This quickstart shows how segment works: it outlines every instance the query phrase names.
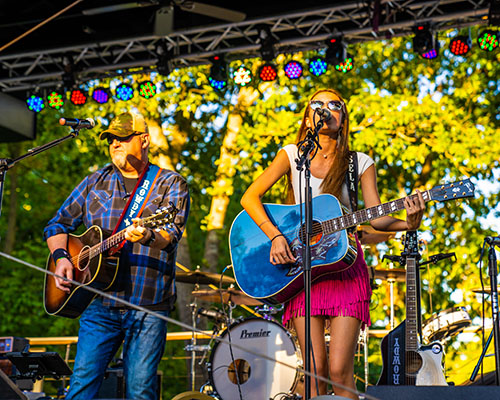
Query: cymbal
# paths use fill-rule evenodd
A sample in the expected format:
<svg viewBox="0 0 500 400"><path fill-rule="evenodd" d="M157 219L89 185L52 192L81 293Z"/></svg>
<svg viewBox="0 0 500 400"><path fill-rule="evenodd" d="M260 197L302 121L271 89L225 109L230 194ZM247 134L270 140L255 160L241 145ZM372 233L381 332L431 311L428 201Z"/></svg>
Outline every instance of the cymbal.
<svg viewBox="0 0 500 400"><path fill-rule="evenodd" d="M375 230L374 228L369 225L359 225L358 228L358 236L361 244L376 244L387 241L389 239L394 237L396 232L387 232Z"/></svg>
<svg viewBox="0 0 500 400"><path fill-rule="evenodd" d="M235 279L231 277L214 273L196 270L194 271L187 271L189 272L180 271L176 272L176 280L177 282L197 284L208 284L219 285L221 280L223 284L228 284L235 283Z"/></svg>
<svg viewBox="0 0 500 400"><path fill-rule="evenodd" d="M221 292L222 294L222 298L224 303L228 303L230 301L235 304L239 305L254 306L260 305L263 303L258 300L250 297L245 294L241 291L234 289L224 289L220 290L197 290L192 292L192 295L204 301L216 303L221 303Z"/></svg>
<svg viewBox="0 0 500 400"><path fill-rule="evenodd" d="M484 293L487 294L491 294L491 287L489 286L485 286L484 289ZM483 293L483 292L482 288L478 287L480 288L475 288L471 290L472 292L477 293ZM500 289L498 288L497 289L498 292Z"/></svg>
<svg viewBox="0 0 500 400"><path fill-rule="evenodd" d="M395 281L404 282L406 279L406 270L403 268L395 268L391 269L375 269L374 271L374 275L375 279L380 279L390 281Z"/></svg>

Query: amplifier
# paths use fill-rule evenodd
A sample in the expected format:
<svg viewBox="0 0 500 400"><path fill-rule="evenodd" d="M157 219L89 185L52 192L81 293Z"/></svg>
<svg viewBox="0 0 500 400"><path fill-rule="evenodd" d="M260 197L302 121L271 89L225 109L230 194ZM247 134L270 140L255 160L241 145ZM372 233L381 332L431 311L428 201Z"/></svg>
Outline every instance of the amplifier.
<svg viewBox="0 0 500 400"><path fill-rule="evenodd" d="M109 368L106 372L100 389L97 396L98 399L125 399L126 393L126 387L125 383L124 372L122 368ZM162 384L162 372L158 370L157 375L157 398L161 400Z"/></svg>
<svg viewBox="0 0 500 400"><path fill-rule="evenodd" d="M29 343L28 339L20 337L14 337L0 337L0 353L16 352L20 352L24 350Z"/></svg>

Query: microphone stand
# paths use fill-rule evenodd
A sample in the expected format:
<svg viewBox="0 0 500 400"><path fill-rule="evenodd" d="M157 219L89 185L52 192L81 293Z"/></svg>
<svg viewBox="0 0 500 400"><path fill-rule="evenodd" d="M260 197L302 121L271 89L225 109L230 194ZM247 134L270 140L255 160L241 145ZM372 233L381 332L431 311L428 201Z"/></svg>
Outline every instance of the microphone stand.
<svg viewBox="0 0 500 400"><path fill-rule="evenodd" d="M319 144L318 133L325 121L321 117L314 129L313 133L310 129L304 141L298 146L302 153L295 161L297 170L302 171L305 166L305 234L303 237L305 240L305 246L303 249L303 260L305 299L305 331L304 368L306 372L310 373L310 369L311 361L310 357L311 351L311 344L310 340L311 334L311 326L310 324L311 312L311 249L310 244L312 236L312 224L313 220L312 207L312 191L310 183L311 174L310 167L310 163L316 152L317 148L322 148ZM311 378L309 374L305 374L305 400L309 400L311 395ZM300 235L301 228L299 231L299 239Z"/></svg>
<svg viewBox="0 0 500 400"><path fill-rule="evenodd" d="M480 366L486 354L487 349L493 336L494 342L495 366L495 385L500 386L500 337L499 314L497 283L497 277L498 271L497 266L497 262L494 243L489 243L490 245L488 256L488 273L490 277L490 283L492 311L493 328L483 349L482 353L474 370L470 378L470 381L474 381L478 372Z"/></svg>
<svg viewBox="0 0 500 400"><path fill-rule="evenodd" d="M14 159L0 158L0 215L1 217L3 194L3 189L5 180L6 172L11 168L18 162L28 157L33 156L51 148L65 141L70 138L78 136L80 128L76 127L77 128L73 128L70 134L62 138L56 139L50 142L45 144L28 150L26 154Z"/></svg>

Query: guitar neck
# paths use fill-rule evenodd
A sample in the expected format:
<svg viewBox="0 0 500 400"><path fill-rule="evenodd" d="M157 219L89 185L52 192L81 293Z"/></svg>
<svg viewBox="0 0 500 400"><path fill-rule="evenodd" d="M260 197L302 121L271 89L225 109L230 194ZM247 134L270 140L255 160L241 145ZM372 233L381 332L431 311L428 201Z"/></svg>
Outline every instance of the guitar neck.
<svg viewBox="0 0 500 400"><path fill-rule="evenodd" d="M93 246L89 250L89 257L91 258L99 255L107 251L120 243L125 240L125 233L126 229L122 229L124 230L120 231L101 242Z"/></svg>
<svg viewBox="0 0 500 400"><path fill-rule="evenodd" d="M418 316L417 301L419 294L417 290L417 281L418 277L417 262L415 257L406 257L406 321L405 325L406 331L406 351L418 351Z"/></svg>
<svg viewBox="0 0 500 400"><path fill-rule="evenodd" d="M404 198L399 199L361 210L355 212L331 219L322 223L324 232L329 234L352 227L353 226L397 212L402 210L405 208L404 203ZM428 191L422 192L424 201L427 202L431 200L430 192ZM417 193L407 197L410 199L414 199L418 197Z"/></svg>

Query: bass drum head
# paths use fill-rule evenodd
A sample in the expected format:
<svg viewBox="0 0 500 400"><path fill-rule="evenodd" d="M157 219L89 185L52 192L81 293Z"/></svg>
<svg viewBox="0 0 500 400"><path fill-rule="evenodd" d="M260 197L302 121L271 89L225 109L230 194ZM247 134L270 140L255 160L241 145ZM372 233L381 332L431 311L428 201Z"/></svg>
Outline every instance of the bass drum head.
<svg viewBox="0 0 500 400"><path fill-rule="evenodd" d="M229 345L219 341L214 347L210 356L209 375L214 388L222 400L232 400L239 399L238 380L240 384L242 397L246 400L263 400L273 398L279 393L289 393L293 388L298 375L295 368L298 364L298 358L295 345L287 331L280 325L274 322L257 318L250 318L234 324L227 329L221 334L221 338L229 341L229 336L232 343L256 353L264 355L294 367L290 368L276 362L262 358L233 346L232 351L235 360L233 364Z"/></svg>

